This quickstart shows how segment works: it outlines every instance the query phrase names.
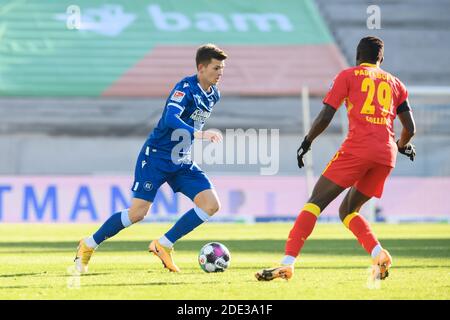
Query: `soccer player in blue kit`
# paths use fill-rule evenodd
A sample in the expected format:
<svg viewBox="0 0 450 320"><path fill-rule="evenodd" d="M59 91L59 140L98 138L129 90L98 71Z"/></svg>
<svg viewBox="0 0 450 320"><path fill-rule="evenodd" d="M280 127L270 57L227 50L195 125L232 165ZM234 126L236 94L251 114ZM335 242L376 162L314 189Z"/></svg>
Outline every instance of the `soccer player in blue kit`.
<svg viewBox="0 0 450 320"><path fill-rule="evenodd" d="M106 221L93 235L83 239L79 243L75 259L75 267L81 273L87 272L89 261L95 249L105 240L112 237L125 228L143 219L151 207L158 189L164 182L168 183L174 192L181 192L192 200L196 206L179 218L172 228L159 238L152 241L149 245L149 251L156 255L162 262L164 266L172 272L181 271L172 259L173 244L182 237L206 221L220 209L220 203L217 194L211 182L205 174L190 158L190 150L194 138L207 140L211 142L222 142L222 137L220 132L206 130L202 131L205 122L209 117L215 105L220 100L220 95L217 85L223 73L224 61L227 57L225 52L213 44L207 44L198 48L196 55L197 74L183 79L175 85L168 98L161 118L141 149L137 161L135 171L135 179L132 186L133 196L130 208L113 214Z"/></svg>

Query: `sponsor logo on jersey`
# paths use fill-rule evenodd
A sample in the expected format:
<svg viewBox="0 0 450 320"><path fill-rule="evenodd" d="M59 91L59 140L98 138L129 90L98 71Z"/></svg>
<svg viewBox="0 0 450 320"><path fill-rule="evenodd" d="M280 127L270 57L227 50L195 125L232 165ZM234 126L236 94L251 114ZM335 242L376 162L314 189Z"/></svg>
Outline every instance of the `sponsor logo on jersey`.
<svg viewBox="0 0 450 320"><path fill-rule="evenodd" d="M187 87L189 87L189 83L184 83L183 85L183 89Z"/></svg>
<svg viewBox="0 0 450 320"><path fill-rule="evenodd" d="M185 95L185 93L181 91L176 90L172 95L171 98L171 100L178 102L181 102L183 99Z"/></svg>
<svg viewBox="0 0 450 320"><path fill-rule="evenodd" d="M190 118L194 120L194 121L198 121L205 122L210 116L211 112L206 111L198 109L197 109L191 114Z"/></svg>

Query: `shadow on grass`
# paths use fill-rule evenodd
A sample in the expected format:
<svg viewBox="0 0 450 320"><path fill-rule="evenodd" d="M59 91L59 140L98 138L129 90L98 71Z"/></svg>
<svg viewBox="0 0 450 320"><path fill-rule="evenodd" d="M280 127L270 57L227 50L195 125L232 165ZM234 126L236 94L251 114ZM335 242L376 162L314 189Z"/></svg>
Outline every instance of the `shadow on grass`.
<svg viewBox="0 0 450 320"><path fill-rule="evenodd" d="M35 272L31 273L25 273L7 274L0 274L0 278L6 278L23 277L34 276L38 275L42 275L44 273L40 272Z"/></svg>
<svg viewBox="0 0 450 320"><path fill-rule="evenodd" d="M101 272L88 272L90 273L85 273L80 276L85 277L93 277L98 276L111 275L111 273ZM73 275L69 274L60 275L54 274L49 274L44 276L48 277L50 276L57 277L73 277Z"/></svg>
<svg viewBox="0 0 450 320"><path fill-rule="evenodd" d="M383 247L387 248L393 256L400 257L435 258L450 258L450 239L443 238L441 239L388 239L382 240ZM264 239L250 240L231 240L221 239L187 240L182 239L177 243L175 248L177 252L190 251L196 252L206 243L212 241L220 241L228 247L232 255L249 253L256 254L267 254L278 253L282 254L284 250L285 240ZM311 239L306 242L302 252L307 254L352 256L359 255L364 252L356 240L350 239ZM68 241L56 242L29 241L27 242L0 242L0 254L36 253L63 252L73 253L76 249L77 243ZM146 252L149 241L112 241L106 242L99 248L99 252Z"/></svg>
<svg viewBox="0 0 450 320"><path fill-rule="evenodd" d="M63 278L66 277L73 277L73 275L65 273L66 274L61 274L59 273L57 274L49 272L34 272L30 273L20 273L4 274L0 274L0 278L13 278L28 277L32 276L33 277L46 277L44 278L53 277ZM84 277L90 277L106 275L110 275L110 273L102 272L104 273L98 272L92 272L94 273L89 273L81 275Z"/></svg>
<svg viewBox="0 0 450 320"><path fill-rule="evenodd" d="M184 281L180 281L176 282L155 282L133 283L109 283L84 285L83 283L82 287L122 287L149 286L178 286L183 285L212 284L215 282L213 281L194 282Z"/></svg>

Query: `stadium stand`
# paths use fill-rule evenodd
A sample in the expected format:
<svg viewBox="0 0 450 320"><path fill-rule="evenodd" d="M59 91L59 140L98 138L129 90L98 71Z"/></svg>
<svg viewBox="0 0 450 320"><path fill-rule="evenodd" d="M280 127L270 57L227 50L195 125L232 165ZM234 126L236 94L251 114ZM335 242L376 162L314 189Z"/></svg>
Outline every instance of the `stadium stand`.
<svg viewBox="0 0 450 320"><path fill-rule="evenodd" d="M445 0L422 1L418 0L402 1L384 1L379 3L381 22L380 29L366 30L366 20L369 16L367 9L369 5L376 4L371 1L345 0L330 1L322 0L316 0L321 13L340 48L350 64L354 63L356 46L360 38L369 34L381 37L385 43L385 60L382 67L399 77L408 85L433 85L450 86L450 66L446 59L450 54L450 2Z"/></svg>
<svg viewBox="0 0 450 320"><path fill-rule="evenodd" d="M244 128L281 128L281 154L293 154L302 134L300 90L307 83L311 91L311 112L313 117L321 109L321 98L338 70L353 63L355 46L360 37L367 34L380 35L386 42L385 68L401 78L408 85L450 85L450 68L445 59L449 54L450 26L448 1L434 0L423 3L419 1L386 1L382 6L380 30L365 30L368 1L345 0L333 1L283 1L283 5L268 0L259 2L260 7L231 0L218 11L210 1L188 2L181 7L169 1L133 2L118 0L113 3L104 1L78 1L84 21L81 31L67 29L67 4L51 1L19 1L1 4L0 12L0 150L9 150L10 157L0 158L0 174L27 174L129 172L135 161L134 157L144 138L158 120L164 99L174 82L181 77L196 72L192 56L196 46L204 42L216 42L230 53L222 85L223 99L207 126L222 129L231 127ZM414 175L450 175L450 166L448 141L449 103L413 98L419 132L416 142L421 151L434 150L433 156L418 157ZM339 121L335 121L328 131L330 139L318 143L312 151L318 168L322 167L341 140ZM294 159L282 156L280 172L284 174L298 173ZM74 160L73 154L93 154L97 149L105 150L104 154ZM413 173L409 167L398 166L394 174L407 175ZM67 163L66 167L58 169L58 160ZM211 166L204 169L221 171L226 169ZM211 19L206 16L205 12L215 13ZM247 171L248 167L229 170Z"/></svg>
<svg viewBox="0 0 450 320"><path fill-rule="evenodd" d="M215 42L224 47L230 54L229 66L222 93L241 96L256 95L288 95L299 94L303 84L308 83L314 93L323 94L326 90L328 81L345 63L330 34L312 1L284 1L283 5L267 0L258 2L258 6L231 1L219 8L213 3L207 1L183 2L173 6L165 1L141 2L128 2L122 0L112 4L99 0L94 4L89 1L80 1L81 19L80 30L67 28L66 24L71 21L64 4L50 1L15 2L3 9L1 27L3 31L1 50L3 54L3 78L1 90L3 96L90 96L163 97L181 77L196 72L193 56L198 45L205 42Z"/></svg>

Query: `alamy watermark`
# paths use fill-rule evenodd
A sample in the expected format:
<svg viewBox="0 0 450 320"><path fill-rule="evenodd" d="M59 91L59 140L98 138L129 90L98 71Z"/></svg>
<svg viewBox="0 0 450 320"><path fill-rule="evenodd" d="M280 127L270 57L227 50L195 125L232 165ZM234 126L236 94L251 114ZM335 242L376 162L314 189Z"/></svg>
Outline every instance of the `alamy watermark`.
<svg viewBox="0 0 450 320"><path fill-rule="evenodd" d="M381 29L381 10L379 6L377 5L371 5L367 7L366 13L369 15L366 21L367 28L370 30L379 29Z"/></svg>
<svg viewBox="0 0 450 320"><path fill-rule="evenodd" d="M79 6L75 5L71 5L67 7L66 12L67 16L66 21L66 26L69 30L73 30L74 29L79 30L81 27L81 10Z"/></svg>
<svg viewBox="0 0 450 320"><path fill-rule="evenodd" d="M237 165L259 165L259 170L261 175L274 175L278 173L279 169L279 158L280 146L279 129L226 129L222 143L212 143L206 140L198 140L191 145L192 138L190 133L186 130L182 129L173 130L171 140L179 142L173 147L171 157L173 163L178 163L183 160L183 155L190 159L192 150L193 157L198 164ZM207 131L213 131L220 132L220 130L214 129Z"/></svg>

